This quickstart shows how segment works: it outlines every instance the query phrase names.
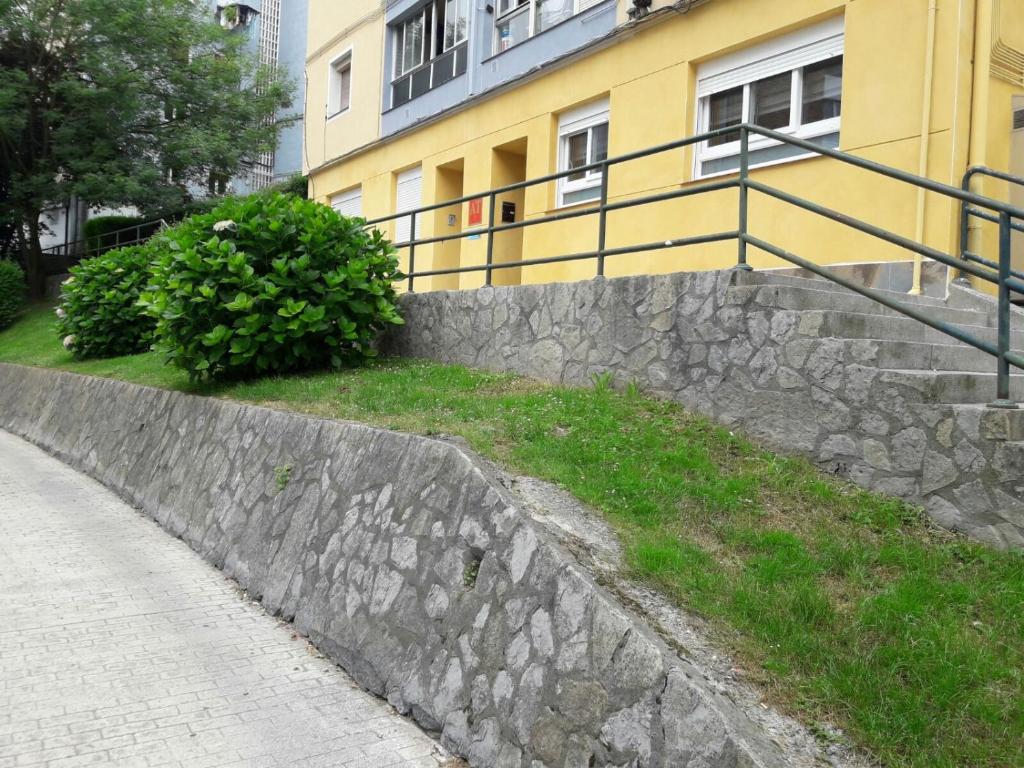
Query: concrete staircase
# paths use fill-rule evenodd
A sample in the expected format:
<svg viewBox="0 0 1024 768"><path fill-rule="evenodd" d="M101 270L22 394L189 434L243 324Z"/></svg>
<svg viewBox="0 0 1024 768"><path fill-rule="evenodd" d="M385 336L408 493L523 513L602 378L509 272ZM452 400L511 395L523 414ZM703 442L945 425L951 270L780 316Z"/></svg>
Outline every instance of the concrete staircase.
<svg viewBox="0 0 1024 768"><path fill-rule="evenodd" d="M864 485L920 502L942 523L1005 547L1024 545L1024 372L1011 368L1011 399L1023 404L1017 411L987 408L996 395L996 358L884 306L827 281L756 272L737 275L732 299L799 314L799 336L822 339L835 360L841 361L845 381L866 377L871 382L858 399L849 385L835 387L837 408L853 407L862 418L811 452L819 463ZM995 302L987 296L954 286L948 300L886 292L887 296L994 343L996 336ZM1024 351L1024 311L1014 308L1011 348Z"/></svg>
<svg viewBox="0 0 1024 768"><path fill-rule="evenodd" d="M872 300L828 281L776 275L771 272L755 272L741 276L737 290L757 290L768 285L776 307L800 312L802 326L819 326L818 336L840 340L852 349L863 348L865 342L871 342L874 349L874 366L904 380L926 394L926 402L956 404L989 403L996 397L996 361L994 357ZM950 323L984 340L995 343L997 335L994 301L975 293L958 302L956 292L948 300L880 291L884 295L927 314L932 318ZM1020 416L1024 417L1024 372L1014 368L1011 372L1011 398L1021 403ZM1016 309L1010 347L1019 352L1024 350L1024 313ZM767 291L760 291L762 303ZM955 306L956 302L974 307Z"/></svg>

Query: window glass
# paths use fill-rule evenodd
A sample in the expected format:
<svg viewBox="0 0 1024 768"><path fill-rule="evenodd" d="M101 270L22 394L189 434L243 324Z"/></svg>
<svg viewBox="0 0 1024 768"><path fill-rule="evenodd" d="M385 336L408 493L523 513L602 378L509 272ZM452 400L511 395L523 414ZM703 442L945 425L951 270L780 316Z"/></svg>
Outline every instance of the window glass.
<svg viewBox="0 0 1024 768"><path fill-rule="evenodd" d="M503 51L529 38L529 27L530 23L529 12L525 10L497 23L498 43L498 52Z"/></svg>
<svg viewBox="0 0 1024 768"><path fill-rule="evenodd" d="M803 71L803 89L802 122L809 123L839 117L841 110L841 99L843 58L842 56L805 67Z"/></svg>
<svg viewBox="0 0 1024 768"><path fill-rule="evenodd" d="M595 126L592 130L591 143L591 153L590 162L595 163L607 159L608 155L608 123Z"/></svg>
<svg viewBox="0 0 1024 768"><path fill-rule="evenodd" d="M528 4L529 0L499 0L498 5L498 16L521 6Z"/></svg>
<svg viewBox="0 0 1024 768"><path fill-rule="evenodd" d="M402 73L406 72L423 62L424 29L422 15L408 21L405 25L403 60Z"/></svg>
<svg viewBox="0 0 1024 768"><path fill-rule="evenodd" d="M713 130L741 123L743 112L743 100L744 88L741 86L736 88L711 95L708 102L709 112L709 120L708 129ZM709 146L717 146L740 140L739 131L716 136L708 141Z"/></svg>
<svg viewBox="0 0 1024 768"><path fill-rule="evenodd" d="M468 0L445 0L444 46L445 51L465 39L466 35L467 11Z"/></svg>
<svg viewBox="0 0 1024 768"><path fill-rule="evenodd" d="M786 72L775 76L758 81L751 86L751 122L768 129L778 129L790 126L793 72Z"/></svg>
<svg viewBox="0 0 1024 768"><path fill-rule="evenodd" d="M568 169L578 168L587 165L588 149L588 131L582 131L567 137L568 149ZM581 172L568 176L569 181L576 181L581 180L585 177L585 173Z"/></svg>
<svg viewBox="0 0 1024 768"><path fill-rule="evenodd" d="M349 108L350 104L351 76L351 66L346 62L339 71L339 98L338 111L343 111Z"/></svg>
<svg viewBox="0 0 1024 768"><path fill-rule="evenodd" d="M574 12L574 0L537 0L536 32L541 32L571 17Z"/></svg>

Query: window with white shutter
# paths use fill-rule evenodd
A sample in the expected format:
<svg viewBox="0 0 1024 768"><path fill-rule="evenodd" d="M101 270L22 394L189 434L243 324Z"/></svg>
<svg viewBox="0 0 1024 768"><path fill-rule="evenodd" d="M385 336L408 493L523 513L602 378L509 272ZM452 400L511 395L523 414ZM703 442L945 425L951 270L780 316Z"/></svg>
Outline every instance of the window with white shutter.
<svg viewBox="0 0 1024 768"><path fill-rule="evenodd" d="M352 70L352 55L350 50L331 62L329 66L328 88L329 86L327 113L329 118L346 111L351 107Z"/></svg>
<svg viewBox="0 0 1024 768"><path fill-rule="evenodd" d="M839 140L844 54L844 18L838 17L701 65L697 77L697 132L701 133L744 123L757 125L804 139L828 148L838 148ZM695 176L702 177L738 170L740 162L740 132L736 131L721 134L699 145L695 154ZM805 150L751 133L749 140L749 159L752 167L782 162L807 155Z"/></svg>
<svg viewBox="0 0 1024 768"><path fill-rule="evenodd" d="M559 171L566 171L589 166L608 158L609 121L610 109L609 99L605 98L559 115ZM558 181L559 206L571 205L601 198L602 174L601 169L580 170L580 171Z"/></svg>
<svg viewBox="0 0 1024 768"><path fill-rule="evenodd" d="M352 218L362 218L362 205L361 186L358 186L336 195L331 198L331 205L340 215Z"/></svg>
<svg viewBox="0 0 1024 768"><path fill-rule="evenodd" d="M396 213L413 210L422 207L422 168L418 166L402 172L397 175L396 184ZM399 244L406 243L410 240L411 228L411 217L402 217L397 220L395 242ZM422 215L416 215L416 238L422 238Z"/></svg>

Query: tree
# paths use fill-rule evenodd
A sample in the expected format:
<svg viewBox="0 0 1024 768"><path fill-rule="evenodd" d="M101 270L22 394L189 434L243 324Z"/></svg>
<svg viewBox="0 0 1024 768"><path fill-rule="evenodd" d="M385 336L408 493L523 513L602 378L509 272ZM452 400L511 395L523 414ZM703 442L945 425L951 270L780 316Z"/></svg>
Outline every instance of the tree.
<svg viewBox="0 0 1024 768"><path fill-rule="evenodd" d="M206 188L211 179L229 178L253 164L260 154L275 148L279 127L273 120L277 110L290 105L290 86L273 69L259 68L244 48L244 36L220 28L204 0L0 0L0 194L0 223L13 222L17 249L35 295L43 290L39 216L45 208L76 196L92 205L136 205L144 210L172 206L188 197L190 188Z"/></svg>

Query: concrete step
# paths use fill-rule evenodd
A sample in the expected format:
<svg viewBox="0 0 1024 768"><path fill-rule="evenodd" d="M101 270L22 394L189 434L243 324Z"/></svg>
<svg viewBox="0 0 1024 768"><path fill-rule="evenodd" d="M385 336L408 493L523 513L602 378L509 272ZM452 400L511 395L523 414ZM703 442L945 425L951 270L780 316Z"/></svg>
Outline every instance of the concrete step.
<svg viewBox="0 0 1024 768"><path fill-rule="evenodd" d="M786 309L802 311L813 310L827 310L863 314L872 314L894 317L906 317L902 313L864 296L848 291L827 291L789 285L736 286L735 291L756 291L758 302ZM940 304L922 304L905 301L906 297L900 295L898 301L918 311L927 312L929 317L951 323L984 327L993 325L992 316L986 312L971 309L953 308Z"/></svg>
<svg viewBox="0 0 1024 768"><path fill-rule="evenodd" d="M972 347L955 343L941 344L908 341L878 340L870 343L876 348L876 353L870 362L877 367L887 369L899 369L978 372L987 373L995 371L996 361L995 357ZM845 340L844 344L863 349L864 340ZM857 359L854 354L849 354L845 359Z"/></svg>
<svg viewBox="0 0 1024 768"><path fill-rule="evenodd" d="M917 370L885 370L880 373L883 381L909 386L922 393L923 401L929 403L953 404L968 403L987 403L996 398L996 373L927 371ZM1015 402L1024 403L1024 375L1011 378L1010 396Z"/></svg>
<svg viewBox="0 0 1024 768"><path fill-rule="evenodd" d="M813 310L801 313L801 330L823 337L873 339L899 341L912 341L936 344L947 344L956 343L956 338L913 319L901 316L890 316L822 310ZM997 330L989 327L957 324L960 328L983 340L995 343ZM1016 330L1011 335L1011 349L1024 349L1024 330Z"/></svg>
<svg viewBox="0 0 1024 768"><path fill-rule="evenodd" d="M838 284L822 279L810 279L759 271L745 272L737 271L737 285L783 285L812 290L856 296L861 296ZM940 298L924 296L913 296L908 294L875 289L877 292L887 297L910 304L925 306L946 306L946 301Z"/></svg>

